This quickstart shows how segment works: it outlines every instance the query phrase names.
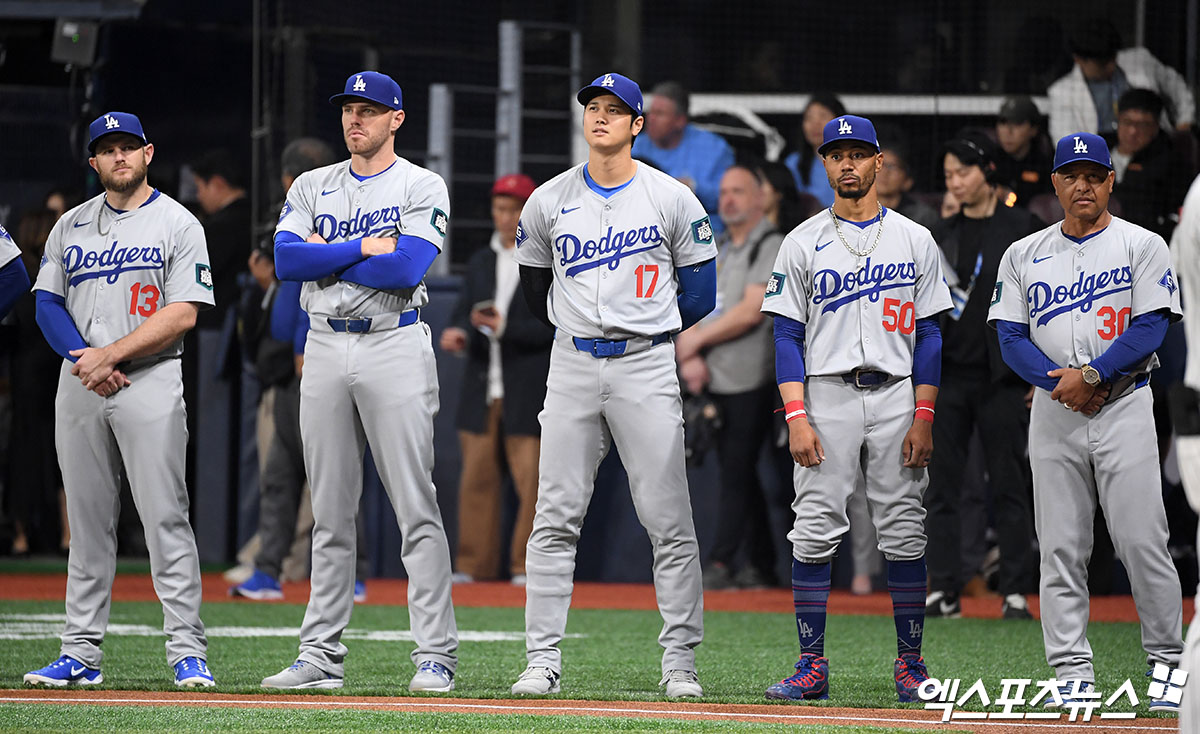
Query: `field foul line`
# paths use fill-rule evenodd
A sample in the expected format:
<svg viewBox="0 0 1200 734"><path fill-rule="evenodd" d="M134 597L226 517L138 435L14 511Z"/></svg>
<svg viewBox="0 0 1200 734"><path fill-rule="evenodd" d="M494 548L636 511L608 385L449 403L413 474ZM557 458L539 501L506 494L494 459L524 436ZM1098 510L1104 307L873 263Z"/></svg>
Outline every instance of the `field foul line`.
<svg viewBox="0 0 1200 734"><path fill-rule="evenodd" d="M506 705L488 704L422 702L380 702L342 701L256 700L201 698L146 699L142 698L33 698L0 696L0 703L120 704L133 705L175 705L179 704L283 707L313 707L439 709L465 710L472 709L512 713L544 713L548 712L608 714L637 714L654 716L711 717L722 719L779 720L798 723L837 722L908 725L942 723L936 720L874 717L830 716L807 714L773 714L709 711L685 709L646 709L617 707L578 707L510 704ZM1065 725L1135 731L1178 731L1177 726L1168 721L1165 726L1125 725L1094 719L1090 722L1031 723L1016 721L995 721L945 722L950 727L957 723L969 723L971 727L986 726L1015 727L1034 729L1045 728L1061 728Z"/></svg>

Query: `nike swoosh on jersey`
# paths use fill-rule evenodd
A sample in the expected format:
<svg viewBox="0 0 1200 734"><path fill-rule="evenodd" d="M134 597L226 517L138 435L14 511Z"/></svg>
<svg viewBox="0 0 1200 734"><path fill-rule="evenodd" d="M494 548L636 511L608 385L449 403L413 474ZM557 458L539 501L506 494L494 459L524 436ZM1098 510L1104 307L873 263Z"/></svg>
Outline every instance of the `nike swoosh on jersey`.
<svg viewBox="0 0 1200 734"><path fill-rule="evenodd" d="M570 209L563 207L560 213L563 214L567 214L574 211L579 209L582 206L577 206Z"/></svg>
<svg viewBox="0 0 1200 734"><path fill-rule="evenodd" d="M72 677L76 676L83 672L87 668L81 667L76 669L73 665L69 673Z"/></svg>
<svg viewBox="0 0 1200 734"><path fill-rule="evenodd" d="M89 221L81 223L75 223L73 224L73 228L79 228L85 226L86 226L91 223L91 219Z"/></svg>
<svg viewBox="0 0 1200 734"><path fill-rule="evenodd" d="M817 246L815 248L816 251L819 251L823 249L830 244L832 244L833 240L831 240L827 242Z"/></svg>
<svg viewBox="0 0 1200 734"><path fill-rule="evenodd" d="M1038 257L1033 258L1033 263L1037 264L1053 257L1053 254L1048 256Z"/></svg>
<svg viewBox="0 0 1200 734"><path fill-rule="evenodd" d="M327 191L322 190L321 194L322 196L326 196L336 192L340 190L340 187L335 189Z"/></svg>

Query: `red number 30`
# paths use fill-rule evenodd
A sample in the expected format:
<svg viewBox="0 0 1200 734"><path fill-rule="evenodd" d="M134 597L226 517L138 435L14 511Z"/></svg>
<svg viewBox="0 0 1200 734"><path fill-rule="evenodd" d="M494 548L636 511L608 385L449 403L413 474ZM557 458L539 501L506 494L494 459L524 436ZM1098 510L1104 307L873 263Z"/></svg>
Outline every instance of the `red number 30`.
<svg viewBox="0 0 1200 734"><path fill-rule="evenodd" d="M140 315L144 317L149 317L157 311L160 294L158 287L151 284L144 285L139 282L131 285L130 315Z"/></svg>
<svg viewBox="0 0 1200 734"><path fill-rule="evenodd" d="M1098 334L1102 339L1111 340L1124 332L1129 322L1131 314L1131 309L1127 307L1118 311L1109 305L1097 310L1097 317L1103 319L1102 328L1098 329Z"/></svg>

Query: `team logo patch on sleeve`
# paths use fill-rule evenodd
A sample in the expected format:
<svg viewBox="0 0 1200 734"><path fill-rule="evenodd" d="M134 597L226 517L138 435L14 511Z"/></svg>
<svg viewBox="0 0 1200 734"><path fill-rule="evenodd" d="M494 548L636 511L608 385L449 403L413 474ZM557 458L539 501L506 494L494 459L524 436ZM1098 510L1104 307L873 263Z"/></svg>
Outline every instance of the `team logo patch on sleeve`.
<svg viewBox="0 0 1200 734"><path fill-rule="evenodd" d="M443 238L447 235L449 218L445 212L435 207L431 216L430 223L434 228Z"/></svg>
<svg viewBox="0 0 1200 734"><path fill-rule="evenodd" d="M997 281L994 288L991 300L990 305L995 305L1000 301L1002 294L1002 288L1003 284L1002 281Z"/></svg>
<svg viewBox="0 0 1200 734"><path fill-rule="evenodd" d="M786 280L786 275L777 272L773 272L766 285L764 298L782 294L784 284Z"/></svg>
<svg viewBox="0 0 1200 734"><path fill-rule="evenodd" d="M1177 285L1173 276L1173 273L1169 267L1157 283L1169 291L1169 293L1173 295L1177 289Z"/></svg>
<svg viewBox="0 0 1200 734"><path fill-rule="evenodd" d="M285 201L285 203L281 210L278 221L282 222L293 210L289 203Z"/></svg>
<svg viewBox="0 0 1200 734"><path fill-rule="evenodd" d="M213 290L213 278L211 268L206 264L197 263L196 268L196 282L200 285L208 290Z"/></svg>
<svg viewBox="0 0 1200 734"><path fill-rule="evenodd" d="M0 239L4 239L12 241L11 235L6 230L3 225L0 225Z"/></svg>
<svg viewBox="0 0 1200 734"><path fill-rule="evenodd" d="M691 223L692 234L694 242L698 244L711 244L713 241L713 230L709 216L703 218Z"/></svg>
<svg viewBox="0 0 1200 734"><path fill-rule="evenodd" d="M523 226L523 222L518 221L515 238L515 245L519 248L528 237L526 232Z"/></svg>

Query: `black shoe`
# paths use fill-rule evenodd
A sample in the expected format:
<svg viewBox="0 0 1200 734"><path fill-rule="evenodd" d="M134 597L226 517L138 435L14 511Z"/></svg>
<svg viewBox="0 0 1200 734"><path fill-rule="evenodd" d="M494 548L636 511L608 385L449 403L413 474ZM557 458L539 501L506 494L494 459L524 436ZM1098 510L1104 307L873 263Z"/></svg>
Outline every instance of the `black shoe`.
<svg viewBox="0 0 1200 734"><path fill-rule="evenodd" d="M752 566L745 566L735 575L733 581L740 589L760 589L771 588L777 586L777 580L774 574L764 571Z"/></svg>
<svg viewBox="0 0 1200 734"><path fill-rule="evenodd" d="M1018 594L1011 594L1006 596L1002 606L1002 615L1004 619L1029 620L1033 619L1024 597Z"/></svg>
<svg viewBox="0 0 1200 734"><path fill-rule="evenodd" d="M712 563L703 570L702 578L703 588L706 590L724 590L734 588L735 584L733 577L729 569L725 564L719 563Z"/></svg>
<svg viewBox="0 0 1200 734"><path fill-rule="evenodd" d="M960 599L958 593L939 591L934 591L927 596L925 613L926 617L955 618L960 618L962 615Z"/></svg>

